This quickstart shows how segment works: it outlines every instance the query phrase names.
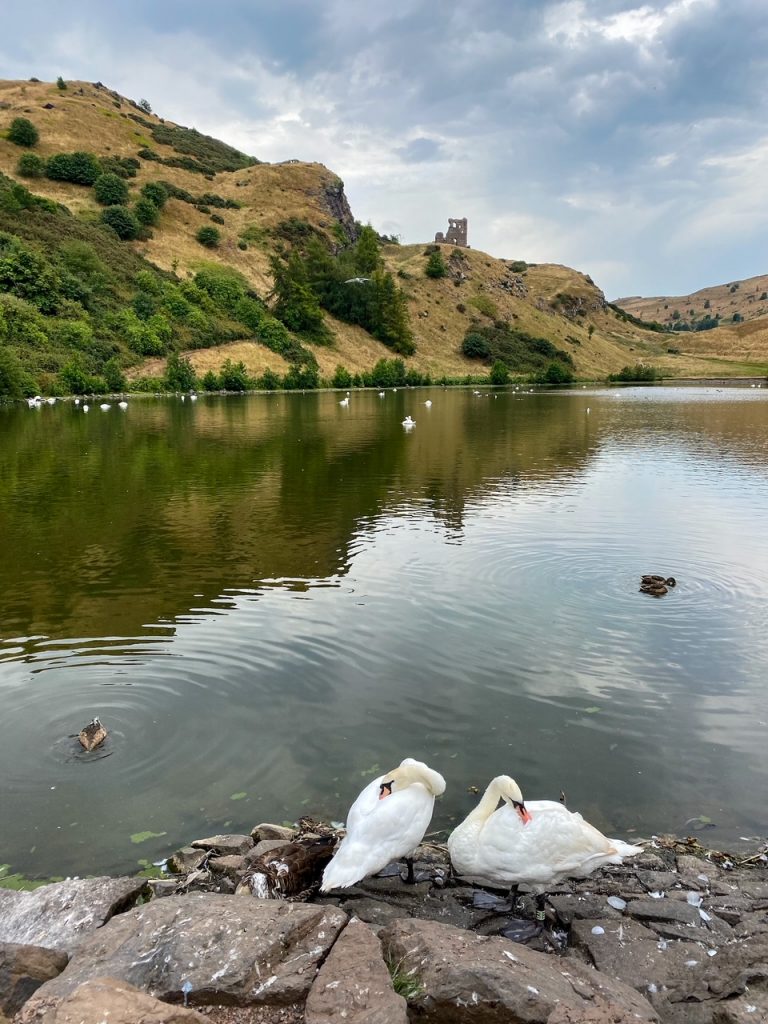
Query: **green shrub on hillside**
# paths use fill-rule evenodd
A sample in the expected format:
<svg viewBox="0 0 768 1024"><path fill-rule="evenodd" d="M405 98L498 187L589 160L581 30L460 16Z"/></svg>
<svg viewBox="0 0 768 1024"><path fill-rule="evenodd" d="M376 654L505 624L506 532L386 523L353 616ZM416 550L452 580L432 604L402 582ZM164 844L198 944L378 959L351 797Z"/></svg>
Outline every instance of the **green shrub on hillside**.
<svg viewBox="0 0 768 1024"><path fill-rule="evenodd" d="M572 383L574 379L574 375L571 369L558 360L550 362L545 371L539 378L541 383L557 385Z"/></svg>
<svg viewBox="0 0 768 1024"><path fill-rule="evenodd" d="M19 146L30 147L36 145L39 140L39 133L36 127L28 118L18 117L12 120L7 133L7 137L9 141Z"/></svg>
<svg viewBox="0 0 768 1024"><path fill-rule="evenodd" d="M172 166L183 166L187 169L206 174L214 174L220 171L234 171L260 163L255 158L249 157L228 145L193 129L166 123L161 125L135 114L129 114L131 118L148 130L156 143L172 147L176 152L193 156L195 160L187 159L178 160L174 158L165 159L161 161Z"/></svg>
<svg viewBox="0 0 768 1024"><path fill-rule="evenodd" d="M544 373L551 362L557 362L570 370L574 364L570 353L560 349L547 339L536 337L514 328L502 321L497 321L494 326L472 326L468 329L462 344L462 353L470 358L482 359L488 366L500 360L511 371L519 373Z"/></svg>
<svg viewBox="0 0 768 1024"><path fill-rule="evenodd" d="M17 164L17 172L21 177L36 178L40 178L44 176L45 172L45 161L35 153L23 153Z"/></svg>
<svg viewBox="0 0 768 1024"><path fill-rule="evenodd" d="M101 165L95 154L82 151L77 151L72 153L59 153L52 156L46 161L46 175L49 179L69 182L91 187L102 172Z"/></svg>
<svg viewBox="0 0 768 1024"><path fill-rule="evenodd" d="M101 218L104 223L111 228L120 239L124 241L136 239L140 230L139 222L129 209L121 205L108 206L102 213Z"/></svg>
<svg viewBox="0 0 768 1024"><path fill-rule="evenodd" d="M660 378L660 372L653 366L641 363L623 367L619 372L608 376L608 381L621 382L652 382Z"/></svg>
<svg viewBox="0 0 768 1024"><path fill-rule="evenodd" d="M480 313L494 320L498 317L498 309L496 305L490 297L484 294L479 294L472 297L468 300L470 305L477 309Z"/></svg>
<svg viewBox="0 0 768 1024"><path fill-rule="evenodd" d="M217 248L220 243L221 235L217 228L207 225L200 228L196 235L196 241L207 248Z"/></svg>
<svg viewBox="0 0 768 1024"><path fill-rule="evenodd" d="M93 189L96 200L103 206L109 206L124 205L128 198L128 188L124 180L112 172L99 175L94 182Z"/></svg>
<svg viewBox="0 0 768 1024"><path fill-rule="evenodd" d="M169 196L168 188L162 183L158 181L151 181L144 184L141 189L141 196L152 203L158 209L162 209L165 205Z"/></svg>
<svg viewBox="0 0 768 1024"><path fill-rule="evenodd" d="M225 390L239 392L243 392L252 388L253 384L247 373L247 371L243 362L234 363L229 359L227 359L221 369L219 376L220 387Z"/></svg>
<svg viewBox="0 0 768 1024"><path fill-rule="evenodd" d="M335 388L344 389L349 389L352 385L352 375L345 367L339 364L336 368L333 376L331 380L331 386Z"/></svg>
<svg viewBox="0 0 768 1024"><path fill-rule="evenodd" d="M147 198L141 196L136 201L133 208L133 212L139 224L146 226L155 226L159 220L159 210L157 206Z"/></svg>
<svg viewBox="0 0 768 1024"><path fill-rule="evenodd" d="M489 359L491 355L491 350L488 341L480 334L476 332L468 332L462 342L462 353L469 358Z"/></svg>
<svg viewBox="0 0 768 1024"><path fill-rule="evenodd" d="M0 399L12 399L24 397L28 392L28 379L18 358L12 349L0 343ZM0 342L2 341L3 329L3 324L0 320ZM2 309L0 309L0 315L2 315Z"/></svg>
<svg viewBox="0 0 768 1024"><path fill-rule="evenodd" d="M67 85L62 76L58 76L56 83L57 87L60 91L67 91Z"/></svg>
<svg viewBox="0 0 768 1024"><path fill-rule="evenodd" d="M141 165L139 160L132 157L107 156L99 158L104 173L112 173L117 175L122 178L127 179L136 177L137 172Z"/></svg>
<svg viewBox="0 0 768 1024"><path fill-rule="evenodd" d="M433 279L437 279L445 277L447 273L447 268L442 256L442 254L439 250L430 254L426 265L425 272L426 276Z"/></svg>

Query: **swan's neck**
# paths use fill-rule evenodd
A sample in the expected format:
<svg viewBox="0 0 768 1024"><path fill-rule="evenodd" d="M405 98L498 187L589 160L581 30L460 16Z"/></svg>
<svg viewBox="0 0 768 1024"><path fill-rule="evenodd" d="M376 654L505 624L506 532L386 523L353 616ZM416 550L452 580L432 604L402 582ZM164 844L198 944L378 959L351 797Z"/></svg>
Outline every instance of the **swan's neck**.
<svg viewBox="0 0 768 1024"><path fill-rule="evenodd" d="M499 788L495 779L489 783L483 796L477 806L468 816L467 820L470 820L480 825L484 823L497 808L501 795Z"/></svg>

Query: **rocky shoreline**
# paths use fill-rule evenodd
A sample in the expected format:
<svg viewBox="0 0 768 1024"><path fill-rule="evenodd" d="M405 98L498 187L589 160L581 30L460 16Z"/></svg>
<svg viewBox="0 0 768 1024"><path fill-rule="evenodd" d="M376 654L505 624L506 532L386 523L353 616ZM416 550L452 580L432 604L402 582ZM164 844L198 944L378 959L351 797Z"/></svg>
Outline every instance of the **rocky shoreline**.
<svg viewBox="0 0 768 1024"><path fill-rule="evenodd" d="M535 902L523 889L514 907L502 893L467 885L451 876L445 845L424 843L416 853L417 884L406 886L395 868L341 892L318 896L311 885L292 898L252 898L253 873L271 864L284 885L292 851L334 834L329 827L303 819L297 828L260 824L248 835L221 835L198 840L171 856L165 878L73 878L26 892L0 889L0 1024L136 1024L317 1024L342 1019L347 1024L404 1024L409 1021L551 1024L626 1024L643 1021L671 1024L755 1024L768 1021L768 842L740 859L704 848L694 838L653 837L640 855L621 866L604 868L588 878L559 885L548 893L544 926L535 922Z"/></svg>

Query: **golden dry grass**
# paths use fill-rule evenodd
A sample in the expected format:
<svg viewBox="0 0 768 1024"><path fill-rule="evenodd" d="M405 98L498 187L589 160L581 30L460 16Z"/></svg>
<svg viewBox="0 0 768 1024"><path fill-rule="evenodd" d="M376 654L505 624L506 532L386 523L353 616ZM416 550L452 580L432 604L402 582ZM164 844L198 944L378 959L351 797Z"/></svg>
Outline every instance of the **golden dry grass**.
<svg viewBox="0 0 768 1024"><path fill-rule="evenodd" d="M464 279L457 287L451 277L435 280L425 277L425 245L385 245L382 256L407 294L417 351L407 365L438 377L483 373L483 368L460 354L461 342L471 322L491 323L472 303L492 301L495 316L530 334L545 337L571 354L579 377L597 379L637 361L655 364L671 375L718 375L758 372L768 361L768 328L747 332L748 324L695 335L657 335L624 322L604 306L602 293L583 273L555 264L532 266L522 275L528 294L518 298L506 288L510 280L509 264L476 250L462 250ZM183 276L193 273L201 261L216 261L239 270L260 294L269 295L270 228L289 217L299 217L326 231L334 224L325 202L325 189L339 179L318 163L260 164L234 172L219 172L212 181L186 170L143 161L137 177L128 181L133 196L146 181L162 178L196 195L209 191L244 204L238 210L215 210L223 218L221 247L204 250L194 237L211 218L188 203L170 199L150 240L131 244L152 263ZM178 153L148 138L148 131L127 116L130 112L160 122L110 91L84 82L71 82L62 94L53 83L0 82L0 169L13 177L21 150L4 139L4 131L14 116L29 116L41 133L36 152L45 157L60 151L87 149L99 155L134 156L147 145L165 157ZM336 342L331 348L314 347L323 377L341 363L354 373L370 369L378 359L392 357L392 352L360 329L330 319ZM252 374L270 367L284 373L285 361L256 343L242 341L189 354L197 370L218 369L226 358L243 361ZM69 207L75 215L95 219L101 214L90 189L42 179L24 182L28 187ZM583 316L565 316L556 302L559 293L583 302ZM741 301L768 284L768 277L746 282L735 294ZM238 248L238 237L249 227L257 239L244 251ZM162 361L148 359L139 372L155 375L162 371ZM625 308L654 319L653 309L633 306L628 300ZM443 256L449 260L454 247L442 245ZM680 347L681 355L668 354L668 347Z"/></svg>

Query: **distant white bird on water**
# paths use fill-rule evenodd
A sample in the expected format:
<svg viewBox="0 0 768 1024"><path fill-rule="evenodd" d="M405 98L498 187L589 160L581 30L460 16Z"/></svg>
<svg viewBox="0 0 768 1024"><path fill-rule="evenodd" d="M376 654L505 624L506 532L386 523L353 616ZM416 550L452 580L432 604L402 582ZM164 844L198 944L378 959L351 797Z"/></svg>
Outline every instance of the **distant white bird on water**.
<svg viewBox="0 0 768 1024"><path fill-rule="evenodd" d="M339 404L341 407L345 407L345 408L349 406L349 397L345 397L344 399L340 400Z"/></svg>
<svg viewBox="0 0 768 1024"><path fill-rule="evenodd" d="M121 401L118 403L118 407L122 410L124 410L128 408L128 403L125 401Z"/></svg>
<svg viewBox="0 0 768 1024"><path fill-rule="evenodd" d="M587 407L586 409L586 413L589 414L590 412L590 407Z"/></svg>
<svg viewBox="0 0 768 1024"><path fill-rule="evenodd" d="M412 419L410 415L407 415L405 419L402 422L402 426L407 430L413 428L415 425L415 420Z"/></svg>
<svg viewBox="0 0 768 1024"><path fill-rule="evenodd" d="M100 409L103 411L109 410L112 406L108 403L103 403L101 404L100 405Z"/></svg>
<svg viewBox="0 0 768 1024"><path fill-rule="evenodd" d="M75 406L79 406L80 404L80 400L81 399L77 398L74 400L74 404Z"/></svg>
<svg viewBox="0 0 768 1024"><path fill-rule="evenodd" d="M54 405L56 402L56 398L54 397L49 397L46 402L50 405Z"/></svg>
<svg viewBox="0 0 768 1024"><path fill-rule="evenodd" d="M378 395L380 398L384 398L385 396L385 392L382 391L378 393Z"/></svg>
<svg viewBox="0 0 768 1024"><path fill-rule="evenodd" d="M89 406L88 404L84 404L82 407L83 412L86 413L89 411Z"/></svg>
<svg viewBox="0 0 768 1024"><path fill-rule="evenodd" d="M432 401L430 400L426 400L424 404L426 408L431 408L432 404Z"/></svg>
<svg viewBox="0 0 768 1024"><path fill-rule="evenodd" d="M196 401L198 397L196 393L192 393L191 395L190 393L190 400L192 401Z"/></svg>
<svg viewBox="0 0 768 1024"><path fill-rule="evenodd" d="M445 791L445 778L422 762L406 757L398 767L378 777L362 790L348 812L346 834L333 858L324 870L321 891L352 886L363 878L381 870L394 859L408 858L408 880L414 882L411 856L422 839L431 820L435 798Z"/></svg>

